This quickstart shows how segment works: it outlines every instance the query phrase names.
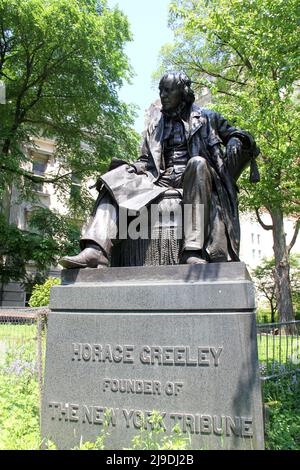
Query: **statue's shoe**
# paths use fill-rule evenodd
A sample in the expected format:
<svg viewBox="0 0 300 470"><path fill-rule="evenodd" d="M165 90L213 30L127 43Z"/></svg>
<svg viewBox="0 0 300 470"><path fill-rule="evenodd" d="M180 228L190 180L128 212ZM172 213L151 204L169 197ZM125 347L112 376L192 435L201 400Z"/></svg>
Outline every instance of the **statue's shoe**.
<svg viewBox="0 0 300 470"><path fill-rule="evenodd" d="M59 260L59 262L63 267L68 269L81 268L85 268L87 267L92 268L103 267L108 266L108 260L102 251L89 247L88 247L75 256L66 256Z"/></svg>
<svg viewBox="0 0 300 470"><path fill-rule="evenodd" d="M207 261L201 257L201 251L191 251L187 250L182 253L181 260L180 259L181 264L207 264Z"/></svg>

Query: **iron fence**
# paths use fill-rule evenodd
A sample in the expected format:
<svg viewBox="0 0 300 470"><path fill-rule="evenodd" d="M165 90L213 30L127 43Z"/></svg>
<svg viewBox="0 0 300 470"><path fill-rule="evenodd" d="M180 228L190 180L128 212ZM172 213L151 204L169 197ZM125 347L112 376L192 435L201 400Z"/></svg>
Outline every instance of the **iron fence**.
<svg viewBox="0 0 300 470"><path fill-rule="evenodd" d="M258 352L260 368L260 374L263 381L285 375L295 373L300 371L300 321L290 321L286 322L268 323L257 324L257 332Z"/></svg>
<svg viewBox="0 0 300 470"><path fill-rule="evenodd" d="M42 397L43 376L46 336L46 327L47 317L49 310L48 308L6 308L2 307L0 310L0 367L5 369L7 366L18 374L22 372L25 368L29 368L36 374L39 386L39 390L40 402Z"/></svg>

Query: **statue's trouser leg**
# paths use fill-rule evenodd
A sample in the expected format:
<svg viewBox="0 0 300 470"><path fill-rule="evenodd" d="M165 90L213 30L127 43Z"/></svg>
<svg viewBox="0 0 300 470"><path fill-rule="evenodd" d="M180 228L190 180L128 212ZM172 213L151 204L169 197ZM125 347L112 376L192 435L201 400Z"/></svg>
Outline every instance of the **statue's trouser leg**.
<svg viewBox="0 0 300 470"><path fill-rule="evenodd" d="M213 194L212 199L211 220L210 224L211 228L209 239L206 244L206 250L209 255L210 261L217 262L226 262L228 259L228 243L225 226L224 222L222 218L222 209L219 202L216 194Z"/></svg>
<svg viewBox="0 0 300 470"><path fill-rule="evenodd" d="M184 239L183 250L201 250L208 237L210 229L211 196L212 192L212 178L208 163L203 157L197 156L190 159L187 165L183 178L183 193L184 215Z"/></svg>
<svg viewBox="0 0 300 470"><path fill-rule="evenodd" d="M118 230L117 219L118 216L117 205L107 191L104 196L99 201L94 211L94 214L87 224L83 229L80 243L82 250L88 245L95 243L100 246L107 256L109 257L112 246L112 240L116 239Z"/></svg>

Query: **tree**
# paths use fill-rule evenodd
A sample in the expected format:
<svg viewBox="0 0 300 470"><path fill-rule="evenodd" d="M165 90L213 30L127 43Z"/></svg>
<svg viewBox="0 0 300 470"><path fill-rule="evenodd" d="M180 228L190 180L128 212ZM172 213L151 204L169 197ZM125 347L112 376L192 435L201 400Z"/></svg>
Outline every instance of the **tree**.
<svg viewBox="0 0 300 470"><path fill-rule="evenodd" d="M128 60L124 52L124 45L130 38L127 19L118 9L109 9L104 0L4 0L0 0L0 77L6 84L7 103L1 106L0 153L1 173L0 188L20 176L19 183L22 189L29 181L36 181L30 173L19 166L28 159L20 144L30 143L30 137L43 134L55 138L57 143L56 153L61 162L60 173L49 179L53 184L60 184L70 177L70 171L80 176L92 175L102 169L112 155L127 156L136 153L136 138L128 128L132 123L132 117L127 107L118 100L117 90L130 75ZM84 142L88 145L84 148L80 142Z"/></svg>
<svg viewBox="0 0 300 470"><path fill-rule="evenodd" d="M271 316L271 322L275 322L275 318L278 312L276 296L276 287L274 283L275 258L268 259L264 258L261 262L261 264L254 269L252 273L258 292L269 301ZM299 313L300 311L300 254L293 254L289 256L289 260L291 275L291 293L295 312Z"/></svg>
<svg viewBox="0 0 300 470"><path fill-rule="evenodd" d="M59 170L43 178L43 182L54 185L57 192L63 197L68 196L66 202L70 201L71 215L81 216L91 199L82 185L82 189L75 199L69 197L74 176L84 183L89 176L95 179L105 170L112 155L127 159L136 157L138 137L131 127L133 122L133 110L118 99L118 90L125 80L129 80L132 74L127 57L124 53L124 46L131 38L127 19L118 8L108 8L106 0L0 0L0 80L4 81L6 88L6 103L0 105L0 208L5 216L5 202L8 198L12 185L18 188L20 199L34 198L33 186L41 180L31 172L30 159L30 149L35 148L34 139L37 135L55 139L56 148L54 156L59 162ZM2 229L2 235L14 234L17 240L24 240L29 234L18 234L16 227ZM1 243L9 245L9 239L0 239ZM2 217L1 224L7 224L8 220ZM15 249L19 246L16 242Z"/></svg>
<svg viewBox="0 0 300 470"><path fill-rule="evenodd" d="M270 259L263 259L260 265L255 268L252 273L258 292L266 299L269 303L271 314L271 322L274 323L275 321L275 316L277 312L277 307L275 287L274 280L273 272L275 265L274 258Z"/></svg>
<svg viewBox="0 0 300 470"><path fill-rule="evenodd" d="M259 184L254 185L249 183L248 176L244 174L239 181L241 189L240 203L243 210L256 210L259 221L264 229L273 231L275 265L274 276L279 315L281 321L294 319L291 293L288 256L298 234L299 228L299 178L300 174L299 159L299 102L296 95L298 74L298 2L294 0L253 0L246 2L239 0L179 0L171 2L170 11L170 24L174 31L176 40L174 45L166 45L161 51L161 67L181 68L192 77L195 87L199 92L204 85L209 88L213 97L213 106L236 124L250 131L255 137L262 152L258 160L261 175ZM291 240L286 241L283 218L288 215L296 217L295 232ZM264 223L262 213L269 214L271 218L271 223Z"/></svg>
<svg viewBox="0 0 300 470"><path fill-rule="evenodd" d="M300 312L300 254L298 253L290 255L291 279L292 298L294 309L296 315L296 319L299 320Z"/></svg>
<svg viewBox="0 0 300 470"><path fill-rule="evenodd" d="M66 254L75 254L79 249L79 242L80 230L78 222L73 220L65 215L61 215L45 208L37 208L32 213L30 220L30 227L32 231L19 230L16 225L5 223L4 215L0 215L0 282L4 284L10 281L22 281L26 288L39 281L44 281L47 276L50 266L56 264L58 258ZM37 276L27 272L27 264L32 261L37 270Z"/></svg>

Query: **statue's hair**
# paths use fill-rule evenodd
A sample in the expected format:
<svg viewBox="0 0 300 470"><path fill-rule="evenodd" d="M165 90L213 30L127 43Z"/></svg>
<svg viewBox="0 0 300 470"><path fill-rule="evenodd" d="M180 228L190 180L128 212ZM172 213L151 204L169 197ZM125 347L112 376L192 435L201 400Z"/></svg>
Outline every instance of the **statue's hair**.
<svg viewBox="0 0 300 470"><path fill-rule="evenodd" d="M159 84L159 88L161 87L164 81L170 78L173 79L182 91L184 101L188 104L192 104L195 100L195 96L194 92L191 87L191 81L184 72L175 72L171 71L166 73L161 77Z"/></svg>

